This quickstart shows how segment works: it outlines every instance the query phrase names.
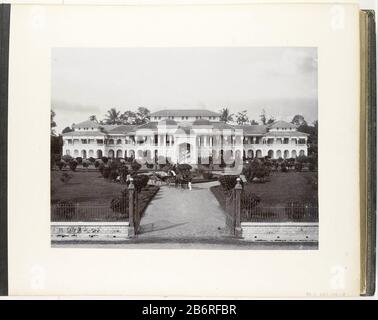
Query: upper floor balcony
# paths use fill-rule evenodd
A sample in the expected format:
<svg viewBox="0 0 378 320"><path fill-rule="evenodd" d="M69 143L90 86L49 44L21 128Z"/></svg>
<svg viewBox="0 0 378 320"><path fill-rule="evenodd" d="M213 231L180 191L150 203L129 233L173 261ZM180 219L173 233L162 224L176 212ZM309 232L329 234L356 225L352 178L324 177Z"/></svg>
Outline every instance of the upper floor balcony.
<svg viewBox="0 0 378 320"><path fill-rule="evenodd" d="M269 143L251 144L245 144L242 146L246 149L268 148L276 148L291 147L289 148L298 147L303 147L307 146L307 143L294 143L290 142L288 143Z"/></svg>

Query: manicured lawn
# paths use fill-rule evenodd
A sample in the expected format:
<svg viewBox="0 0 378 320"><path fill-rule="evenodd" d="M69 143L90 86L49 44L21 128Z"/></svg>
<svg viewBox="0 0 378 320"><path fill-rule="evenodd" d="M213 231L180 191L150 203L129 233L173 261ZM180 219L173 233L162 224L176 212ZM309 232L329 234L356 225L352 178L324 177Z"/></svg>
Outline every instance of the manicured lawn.
<svg viewBox="0 0 378 320"><path fill-rule="evenodd" d="M257 182L249 183L245 186L245 190L257 194L261 199L261 205L265 207L284 207L290 201L297 201L301 203L311 203L317 206L318 197L316 172L289 172L285 173L279 172L273 172L265 183L259 183Z"/></svg>
<svg viewBox="0 0 378 320"><path fill-rule="evenodd" d="M71 214L66 205L61 209L61 204L52 208L51 217L52 221L122 221L128 219L128 207L127 205L125 214L116 213L111 210L111 199L121 197L121 191L127 188L125 184L115 183L103 178L99 172L68 172L72 177L66 182L61 181L63 173L58 171L51 171L51 204L53 205L60 201L70 201L75 207ZM146 208L159 189L159 187L148 185L138 194L139 211L143 213Z"/></svg>
<svg viewBox="0 0 378 320"><path fill-rule="evenodd" d="M261 200L259 206L264 207L272 207L281 208L286 207L288 202L298 202L304 204L311 204L311 206L317 207L318 200L317 179L315 172L296 172L292 171L287 173L275 172L271 173L268 179L263 183L258 182L248 183L243 187L246 192L256 194ZM225 197L223 189L221 186L212 187L214 194L222 205L224 205Z"/></svg>
<svg viewBox="0 0 378 320"><path fill-rule="evenodd" d="M60 180L62 176L62 172L58 171L51 171L51 203L53 204L60 200L66 200L85 205L108 205L113 197L120 195L121 190L125 189L127 185L122 185L118 183L109 182L109 181L103 178L99 172L76 172L68 171L67 173L73 177L69 181L65 183Z"/></svg>
<svg viewBox="0 0 378 320"><path fill-rule="evenodd" d="M261 183L257 182L249 183L244 186L244 191L241 196L241 222L262 222L318 222L318 207L317 175L313 172L292 172L287 173L277 172L272 173L265 183ZM211 187L211 190L224 210L227 211L226 197L227 199L230 193L225 192L222 185ZM252 200L256 197L251 197L251 192L259 197L261 202L256 205Z"/></svg>

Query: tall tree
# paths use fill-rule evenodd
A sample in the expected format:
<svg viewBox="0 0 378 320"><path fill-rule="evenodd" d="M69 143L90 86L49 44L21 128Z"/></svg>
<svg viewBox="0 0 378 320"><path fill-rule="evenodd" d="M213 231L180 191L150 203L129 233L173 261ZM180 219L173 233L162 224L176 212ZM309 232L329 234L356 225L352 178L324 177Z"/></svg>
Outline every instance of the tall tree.
<svg viewBox="0 0 378 320"><path fill-rule="evenodd" d="M302 125L307 124L307 123L302 115L298 115L298 114L294 116L291 122L293 124L297 126L301 126Z"/></svg>
<svg viewBox="0 0 378 320"><path fill-rule="evenodd" d="M260 115L260 119L262 124L265 125L267 124L267 120L266 113L265 109L263 109L261 114Z"/></svg>
<svg viewBox="0 0 378 320"><path fill-rule="evenodd" d="M243 112L238 112L238 114L236 116L236 121L238 125L244 125L248 123L249 121L247 114L247 111L245 110L241 111Z"/></svg>
<svg viewBox="0 0 378 320"><path fill-rule="evenodd" d="M149 122L150 118L150 113L149 109L148 109L144 107L139 107L137 110L136 115L135 124L139 125L144 124L148 122Z"/></svg>
<svg viewBox="0 0 378 320"><path fill-rule="evenodd" d="M264 125L268 125L274 122L275 122L275 118L273 116L269 116L269 118L266 113L265 109L263 109L260 115L260 119L262 124Z"/></svg>
<svg viewBox="0 0 378 320"><path fill-rule="evenodd" d="M251 120L250 123L250 125L258 125L258 122L254 120Z"/></svg>
<svg viewBox="0 0 378 320"><path fill-rule="evenodd" d="M233 114L231 114L229 109L226 107L227 108L222 108L220 111L221 117L220 115L220 120L226 123L231 122L233 122Z"/></svg>
<svg viewBox="0 0 378 320"><path fill-rule="evenodd" d="M270 116L268 120L266 122L267 125L271 124L275 122L275 118L271 116Z"/></svg>
<svg viewBox="0 0 378 320"><path fill-rule="evenodd" d="M50 157L51 165L54 165L55 161L60 158L62 150L63 140L61 135L56 136L56 132L55 129L57 125L55 121L54 120L55 115L56 117L56 113L52 110L51 109L50 118L51 133L50 142Z"/></svg>
<svg viewBox="0 0 378 320"><path fill-rule="evenodd" d="M57 126L55 121L54 120L54 116L55 118L56 114L52 109L50 115L51 131L51 135L55 136L56 135L54 127L55 128Z"/></svg>
<svg viewBox="0 0 378 320"><path fill-rule="evenodd" d="M89 118L90 121L98 122L96 115L91 115Z"/></svg>
<svg viewBox="0 0 378 320"><path fill-rule="evenodd" d="M120 111L118 111L114 108L110 108L112 109L108 110L106 115L105 116L104 123L110 125L121 124L122 122L120 118Z"/></svg>
<svg viewBox="0 0 378 320"><path fill-rule="evenodd" d="M137 116L135 112L131 111L125 111L120 117L122 124L135 124Z"/></svg>

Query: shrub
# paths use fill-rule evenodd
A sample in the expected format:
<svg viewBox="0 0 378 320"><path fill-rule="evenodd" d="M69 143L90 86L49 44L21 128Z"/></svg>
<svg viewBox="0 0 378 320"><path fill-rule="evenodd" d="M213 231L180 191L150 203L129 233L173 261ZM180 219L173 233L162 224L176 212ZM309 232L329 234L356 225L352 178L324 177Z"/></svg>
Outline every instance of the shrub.
<svg viewBox="0 0 378 320"><path fill-rule="evenodd" d="M234 175L224 175L219 178L219 181L224 190L228 190L227 191L234 189L234 188L236 185L238 176Z"/></svg>
<svg viewBox="0 0 378 320"><path fill-rule="evenodd" d="M110 180L115 181L117 178L119 174L118 175L118 170L116 169L111 169L110 171L109 178Z"/></svg>
<svg viewBox="0 0 378 320"><path fill-rule="evenodd" d="M100 164L101 164L99 160L96 160L94 163L95 168L99 168Z"/></svg>
<svg viewBox="0 0 378 320"><path fill-rule="evenodd" d="M281 165L281 172L285 172L284 173L288 172L288 169L286 165Z"/></svg>
<svg viewBox="0 0 378 320"><path fill-rule="evenodd" d="M297 162L306 163L308 162L308 157L304 156L299 156L296 158Z"/></svg>
<svg viewBox="0 0 378 320"><path fill-rule="evenodd" d="M103 175L104 170L105 166L103 163L100 163L98 166L98 168L99 172Z"/></svg>
<svg viewBox="0 0 378 320"><path fill-rule="evenodd" d="M268 165L264 164L261 160L255 159L249 163L248 166L244 167L242 172L245 176L247 180L247 181L252 182L254 178L258 178L260 181L264 181L265 177L269 176L270 172L270 162Z"/></svg>
<svg viewBox="0 0 378 320"><path fill-rule="evenodd" d="M188 164L180 164L178 165L177 166L177 171L180 173L182 173L190 171L192 168L192 166Z"/></svg>
<svg viewBox="0 0 378 320"><path fill-rule="evenodd" d="M89 166L89 161L84 160L82 163L82 164L84 168L88 168Z"/></svg>
<svg viewBox="0 0 378 320"><path fill-rule="evenodd" d="M93 164L94 162L95 164L96 159L92 157L91 156L88 160L89 162Z"/></svg>
<svg viewBox="0 0 378 320"><path fill-rule="evenodd" d="M111 168L108 166L104 166L102 170L102 174L105 179L108 179L110 175L111 171Z"/></svg>
<svg viewBox="0 0 378 320"><path fill-rule="evenodd" d="M66 165L66 164L63 160L59 160L61 161L56 162L56 166L60 169L58 170L62 170Z"/></svg>
<svg viewBox="0 0 378 320"><path fill-rule="evenodd" d="M68 155L63 155L61 159L67 163L68 163L72 160L73 160L72 156Z"/></svg>
<svg viewBox="0 0 378 320"><path fill-rule="evenodd" d="M266 177L269 176L270 172L270 170L266 167L262 165L263 166L260 166L255 170L254 175L257 178L262 182L264 182Z"/></svg>
<svg viewBox="0 0 378 320"><path fill-rule="evenodd" d="M76 160L72 160L69 162L69 166L71 170L72 171L76 171L76 166L77 168L78 162Z"/></svg>
<svg viewBox="0 0 378 320"><path fill-rule="evenodd" d="M131 169L134 171L132 172L136 172L139 171L142 166L140 163L135 160L131 163Z"/></svg>
<svg viewBox="0 0 378 320"><path fill-rule="evenodd" d="M309 166L309 170L311 171L315 171L316 169L316 165L314 163L310 163Z"/></svg>
<svg viewBox="0 0 378 320"><path fill-rule="evenodd" d="M109 163L108 162L108 157L105 157L105 156L101 158L102 162L105 164Z"/></svg>
<svg viewBox="0 0 378 320"><path fill-rule="evenodd" d="M153 169L154 168L154 164L152 163L146 163L146 167L149 169Z"/></svg>
<svg viewBox="0 0 378 320"><path fill-rule="evenodd" d="M133 157L126 157L125 160L127 163L132 163L133 159Z"/></svg>
<svg viewBox="0 0 378 320"><path fill-rule="evenodd" d="M76 160L78 164L82 164L83 158L81 157L76 157Z"/></svg>
<svg viewBox="0 0 378 320"><path fill-rule="evenodd" d="M147 186L149 179L149 177L145 175L135 175L133 178L133 182L135 189L137 192L141 192L142 189ZM127 185L131 184L130 183L130 181L127 181Z"/></svg>
<svg viewBox="0 0 378 320"><path fill-rule="evenodd" d="M302 171L303 165L301 162L297 162L295 165L295 171L300 172Z"/></svg>

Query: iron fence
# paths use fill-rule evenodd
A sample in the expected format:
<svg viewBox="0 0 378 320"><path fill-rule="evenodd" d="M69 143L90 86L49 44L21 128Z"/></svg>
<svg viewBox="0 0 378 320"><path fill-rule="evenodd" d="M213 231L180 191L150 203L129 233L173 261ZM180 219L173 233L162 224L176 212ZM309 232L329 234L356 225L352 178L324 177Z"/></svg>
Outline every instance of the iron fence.
<svg viewBox="0 0 378 320"><path fill-rule="evenodd" d="M241 208L241 220L244 222L318 222L318 207L307 205L292 206L278 207L269 207L255 206L244 203Z"/></svg>
<svg viewBox="0 0 378 320"><path fill-rule="evenodd" d="M110 205L85 205L70 203L65 203L63 204L55 204L51 206L51 221L54 222L107 222L124 221L128 221L128 215L123 213L115 212L110 208Z"/></svg>

